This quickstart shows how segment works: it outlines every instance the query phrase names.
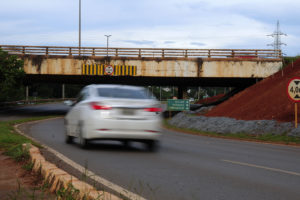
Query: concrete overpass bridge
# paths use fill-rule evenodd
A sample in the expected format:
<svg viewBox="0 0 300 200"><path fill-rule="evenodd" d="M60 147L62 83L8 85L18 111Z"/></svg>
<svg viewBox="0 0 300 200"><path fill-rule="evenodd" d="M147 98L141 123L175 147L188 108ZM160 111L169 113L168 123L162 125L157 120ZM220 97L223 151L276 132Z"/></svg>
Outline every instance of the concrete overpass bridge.
<svg viewBox="0 0 300 200"><path fill-rule="evenodd" d="M31 46L0 45L3 50L13 54L17 55L24 60L24 69L26 73L26 82L45 81L67 83L123 83L145 85L164 85L215 86L237 86L250 83L259 79L265 78L278 71L282 66L281 52L277 50L245 49L168 49L146 48L114 48L84 47L80 48L76 47Z"/></svg>
<svg viewBox="0 0 300 200"><path fill-rule="evenodd" d="M278 71L282 66L282 58L281 51L277 50L263 49L197 49L143 48L129 48L73 47L39 46L30 46L0 45L3 50L18 56L24 60L24 69L26 73L26 84L38 82L74 83L79 84L102 83L115 83L140 85L177 86L184 87L188 86L217 87L245 87L250 85L261 79L269 76Z"/></svg>

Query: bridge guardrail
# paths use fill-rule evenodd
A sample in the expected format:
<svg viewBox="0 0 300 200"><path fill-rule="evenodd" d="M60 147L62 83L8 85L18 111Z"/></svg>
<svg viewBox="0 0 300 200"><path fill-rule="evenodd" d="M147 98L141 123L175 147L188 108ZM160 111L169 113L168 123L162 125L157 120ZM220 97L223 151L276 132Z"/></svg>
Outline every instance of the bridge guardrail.
<svg viewBox="0 0 300 200"><path fill-rule="evenodd" d="M42 55L49 56L53 55L68 56L99 56L106 57L104 56L115 57L135 57L139 58L144 57L167 58L234 58L250 58L257 59L255 58L268 59L282 59L282 53L280 50L266 49L190 49L156 48L116 48L108 47L110 48L100 47L69 47L47 46L29 46L7 45L0 45L0 48L7 52L11 54L20 55Z"/></svg>

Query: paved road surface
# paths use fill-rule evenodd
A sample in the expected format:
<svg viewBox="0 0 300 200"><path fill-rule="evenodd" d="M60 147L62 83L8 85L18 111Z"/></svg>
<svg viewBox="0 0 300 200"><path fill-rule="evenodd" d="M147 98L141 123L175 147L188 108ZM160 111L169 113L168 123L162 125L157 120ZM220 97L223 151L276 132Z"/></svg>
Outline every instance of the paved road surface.
<svg viewBox="0 0 300 200"><path fill-rule="evenodd" d="M169 131L165 131L161 143L161 150L157 153L144 152L143 145L133 144L131 148L125 148L120 143L95 142L89 150L81 150L77 144L65 145L63 138L63 118L40 123L29 127L29 134L82 165L88 164L88 168L103 177L119 185L150 199L247 199L300 199L300 148L275 145L235 141L189 135Z"/></svg>
<svg viewBox="0 0 300 200"><path fill-rule="evenodd" d="M64 115L69 109L70 108L62 103L50 103L48 104L43 104L31 105L15 107L0 108L0 121L5 121L22 119L30 117L40 116L59 115Z"/></svg>
<svg viewBox="0 0 300 200"><path fill-rule="evenodd" d="M165 130L161 142L161 150L155 154L144 151L143 146L136 143L130 148L126 148L116 142L95 142L88 151L80 149L76 143L72 145L66 145L63 140L63 119L56 119L25 127L30 135L62 153L83 166L87 163L89 169L109 180L143 196L149 199L221 199L268 199L272 200L279 199L300 199L300 148L284 146L227 140L182 134ZM49 104L15 109L8 112L0 111L0 120L15 119L33 115L62 114L66 112L67 108L60 104Z"/></svg>

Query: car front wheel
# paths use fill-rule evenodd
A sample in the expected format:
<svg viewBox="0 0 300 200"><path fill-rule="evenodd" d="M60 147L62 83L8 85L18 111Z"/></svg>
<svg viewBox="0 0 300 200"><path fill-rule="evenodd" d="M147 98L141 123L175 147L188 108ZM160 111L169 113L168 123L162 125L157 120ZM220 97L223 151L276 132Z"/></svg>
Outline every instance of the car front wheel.
<svg viewBox="0 0 300 200"><path fill-rule="evenodd" d="M83 123L80 123L79 126L79 143L80 147L84 149L88 147L88 141L87 139L83 137Z"/></svg>
<svg viewBox="0 0 300 200"><path fill-rule="evenodd" d="M69 135L69 132L66 121L65 124L65 142L68 144L74 143L73 142L74 137Z"/></svg>
<svg viewBox="0 0 300 200"><path fill-rule="evenodd" d="M72 136L68 136L70 135L65 134L65 142L68 144L72 144L73 143L74 137Z"/></svg>

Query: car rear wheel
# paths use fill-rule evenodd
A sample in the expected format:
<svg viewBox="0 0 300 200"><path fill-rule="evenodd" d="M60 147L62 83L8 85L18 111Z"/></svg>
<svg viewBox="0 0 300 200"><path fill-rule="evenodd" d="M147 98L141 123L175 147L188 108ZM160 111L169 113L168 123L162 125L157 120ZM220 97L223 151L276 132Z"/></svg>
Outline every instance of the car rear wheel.
<svg viewBox="0 0 300 200"><path fill-rule="evenodd" d="M88 140L83 137L83 123L80 123L79 126L79 143L80 147L85 149L86 148L88 147Z"/></svg>
<svg viewBox="0 0 300 200"><path fill-rule="evenodd" d="M129 148L130 146L130 141L126 140L123 140L122 143L125 148Z"/></svg>
<svg viewBox="0 0 300 200"><path fill-rule="evenodd" d="M149 140L145 142L147 146L147 150L151 152L155 152L158 151L159 147L159 142L155 140Z"/></svg>

